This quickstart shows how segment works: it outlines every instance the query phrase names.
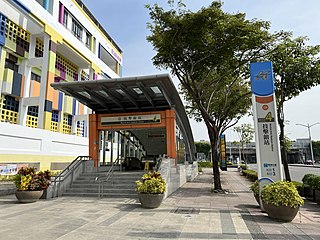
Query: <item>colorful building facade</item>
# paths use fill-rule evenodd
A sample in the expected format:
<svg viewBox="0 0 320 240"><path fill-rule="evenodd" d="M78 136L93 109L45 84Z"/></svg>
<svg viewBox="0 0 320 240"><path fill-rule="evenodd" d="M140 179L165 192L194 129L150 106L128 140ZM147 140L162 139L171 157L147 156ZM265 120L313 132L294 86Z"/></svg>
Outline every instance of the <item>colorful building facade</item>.
<svg viewBox="0 0 320 240"><path fill-rule="evenodd" d="M106 79L121 77L122 65L122 51L80 0L0 0L0 131L0 140L3 144L0 148L0 163L31 163L41 168L55 168L53 163L69 161L75 156L88 153L87 130L88 114L92 111L73 98L59 91L53 89L50 84L56 82L67 82ZM43 164L44 155L48 161Z"/></svg>

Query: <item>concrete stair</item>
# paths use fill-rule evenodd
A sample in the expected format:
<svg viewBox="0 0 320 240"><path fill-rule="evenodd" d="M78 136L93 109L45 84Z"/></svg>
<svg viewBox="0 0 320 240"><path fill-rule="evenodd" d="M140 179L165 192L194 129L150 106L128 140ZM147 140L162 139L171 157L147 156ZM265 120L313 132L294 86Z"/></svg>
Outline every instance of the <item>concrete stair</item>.
<svg viewBox="0 0 320 240"><path fill-rule="evenodd" d="M134 171L118 172L114 172L113 184L111 178L108 181L103 183L104 193L103 197L110 198L137 198L137 194L134 190L136 186L135 181L140 179L145 172L143 171ZM93 197L98 197L98 192L99 186L98 182L95 182L95 178L98 176L105 176L106 172L93 172L91 173L83 173L75 180L71 186L67 188L65 192L61 195L66 196Z"/></svg>

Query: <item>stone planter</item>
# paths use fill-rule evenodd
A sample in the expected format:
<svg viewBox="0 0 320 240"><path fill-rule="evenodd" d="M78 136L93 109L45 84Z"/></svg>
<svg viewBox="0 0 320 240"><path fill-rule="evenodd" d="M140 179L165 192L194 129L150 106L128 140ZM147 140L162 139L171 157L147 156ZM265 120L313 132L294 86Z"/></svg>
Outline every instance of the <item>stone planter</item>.
<svg viewBox="0 0 320 240"><path fill-rule="evenodd" d="M22 191L16 190L15 195L20 202L25 203L30 203L35 202L39 200L43 193L43 190L35 191Z"/></svg>
<svg viewBox="0 0 320 240"><path fill-rule="evenodd" d="M315 202L318 204L320 204L320 190L316 190L318 189L314 190L314 194Z"/></svg>
<svg viewBox="0 0 320 240"><path fill-rule="evenodd" d="M254 194L254 196L256 200L260 207L260 202L259 195L258 194Z"/></svg>
<svg viewBox="0 0 320 240"><path fill-rule="evenodd" d="M164 194L152 194L142 193L138 193L139 200L143 208L158 208L161 204L164 198Z"/></svg>
<svg viewBox="0 0 320 240"><path fill-rule="evenodd" d="M312 188L308 187L304 187L304 195L308 200L315 201L314 198L314 190Z"/></svg>
<svg viewBox="0 0 320 240"><path fill-rule="evenodd" d="M287 206L275 206L271 204L267 204L263 202L262 202L264 210L265 210L269 217L275 219L280 220L286 222L291 222L295 217L298 212L300 207L295 208Z"/></svg>

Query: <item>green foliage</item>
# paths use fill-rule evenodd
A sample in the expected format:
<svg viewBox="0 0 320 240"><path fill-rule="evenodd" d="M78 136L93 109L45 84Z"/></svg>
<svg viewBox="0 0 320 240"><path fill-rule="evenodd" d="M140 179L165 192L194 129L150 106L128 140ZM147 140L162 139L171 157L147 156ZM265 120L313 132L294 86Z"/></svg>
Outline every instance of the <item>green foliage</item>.
<svg viewBox="0 0 320 240"><path fill-rule="evenodd" d="M211 147L210 143L208 142L195 142L196 150L199 154L200 152L205 154L207 158L208 158Z"/></svg>
<svg viewBox="0 0 320 240"><path fill-rule="evenodd" d="M313 188L313 185L314 179L318 176L314 174L305 174L303 178L302 179L303 184L306 188L307 187Z"/></svg>
<svg viewBox="0 0 320 240"><path fill-rule="evenodd" d="M257 180L250 186L250 190L253 191L254 195L259 195L259 181Z"/></svg>
<svg viewBox="0 0 320 240"><path fill-rule="evenodd" d="M280 128L280 145L284 152L281 155L287 181L291 179L287 161L287 156L285 152L287 150L284 129L285 125L284 106L285 102L297 96L302 92L307 90L319 84L320 82L320 59L319 55L320 51L320 45L311 46L307 44L308 38L306 37L301 37L293 38L293 33L285 33L285 37L282 41L276 42L274 50L269 53L266 60L272 61L275 80L275 91L277 102L277 111L278 121Z"/></svg>
<svg viewBox="0 0 320 240"><path fill-rule="evenodd" d="M281 181L277 181L277 182L272 183L265 186L264 187L261 192L261 198L263 202L277 206L288 206L296 208L296 207L301 206L305 203L299 194L294 184L290 182Z"/></svg>
<svg viewBox="0 0 320 240"><path fill-rule="evenodd" d="M247 144L251 142L253 140L254 134L254 129L251 124L241 124L240 126L236 126L234 127L234 131L238 133L240 140L241 145Z"/></svg>
<svg viewBox="0 0 320 240"><path fill-rule="evenodd" d="M213 1L209 7L203 8L196 12L173 8L166 10L158 5L147 6L151 20L148 26L152 34L146 38L153 46L156 54L153 58L153 64L159 68L170 69L173 75L177 77L180 83L180 87L187 103L186 109L191 117L198 121L204 121L208 130L214 165L214 189L221 189L221 185L218 164L218 157L219 136L227 129L235 125L241 117L247 113L251 106L251 93L248 78L249 71L248 67L250 62L254 62L269 51L274 40L279 36L269 34L268 30L271 26L268 22L257 20L247 20L245 14L241 13L231 14L224 12L220 1Z"/></svg>
<svg viewBox="0 0 320 240"><path fill-rule="evenodd" d="M303 185L304 187L308 187L312 189L320 190L320 176L313 174L305 174L302 180L303 181Z"/></svg>
<svg viewBox="0 0 320 240"><path fill-rule="evenodd" d="M5 176L0 176L0 182L4 182L8 181L13 182L15 178L15 176L13 175L3 175Z"/></svg>
<svg viewBox="0 0 320 240"><path fill-rule="evenodd" d="M198 172L203 172L203 169L202 168L198 166Z"/></svg>
<svg viewBox="0 0 320 240"><path fill-rule="evenodd" d="M256 181L258 179L258 175L256 171L252 170L247 170L249 169L245 170L242 171L243 175L247 177L248 179L252 181Z"/></svg>
<svg viewBox="0 0 320 240"><path fill-rule="evenodd" d="M212 168L213 167L212 162L198 162L198 166L204 168Z"/></svg>
<svg viewBox="0 0 320 240"><path fill-rule="evenodd" d="M166 190L166 183L164 179L162 178L160 173L155 171L153 172L149 172L143 175L141 180L136 181L136 183L137 187L135 189L137 192L142 193L157 194L161 194L165 192Z"/></svg>
<svg viewBox="0 0 320 240"><path fill-rule="evenodd" d="M17 189L22 191L29 190L43 190L48 188L50 184L51 174L50 176L50 171L43 171L45 172L40 171L36 174L36 169L31 167L24 168L22 167L15 176L14 178L14 182L16 186Z"/></svg>
<svg viewBox="0 0 320 240"><path fill-rule="evenodd" d="M247 166L244 164L240 164L240 169L241 167L242 171L247 169Z"/></svg>
<svg viewBox="0 0 320 240"><path fill-rule="evenodd" d="M316 159L320 159L320 141L312 141L312 145L314 154L314 156Z"/></svg>
<svg viewBox="0 0 320 240"><path fill-rule="evenodd" d="M295 181L291 181L295 186L298 191L299 195L303 195L303 183L301 182Z"/></svg>

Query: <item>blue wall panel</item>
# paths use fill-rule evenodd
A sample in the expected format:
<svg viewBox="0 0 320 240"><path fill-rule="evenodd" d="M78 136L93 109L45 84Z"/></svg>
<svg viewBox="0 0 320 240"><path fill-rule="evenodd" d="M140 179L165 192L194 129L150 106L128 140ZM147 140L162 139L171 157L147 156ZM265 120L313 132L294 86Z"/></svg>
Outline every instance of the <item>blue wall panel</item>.
<svg viewBox="0 0 320 240"><path fill-rule="evenodd" d="M63 93L61 92L59 92L58 108L59 111L62 111L63 95Z"/></svg>

